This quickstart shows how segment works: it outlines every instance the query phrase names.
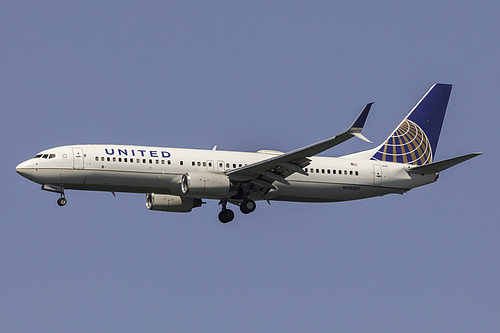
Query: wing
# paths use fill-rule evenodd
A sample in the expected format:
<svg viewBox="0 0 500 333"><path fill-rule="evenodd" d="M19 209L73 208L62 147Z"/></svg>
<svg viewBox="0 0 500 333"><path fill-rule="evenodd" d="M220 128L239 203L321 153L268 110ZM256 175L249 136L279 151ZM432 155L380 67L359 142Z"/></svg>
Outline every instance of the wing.
<svg viewBox="0 0 500 333"><path fill-rule="evenodd" d="M248 165L243 167L228 171L227 174L232 181L237 182L247 182L253 184L253 190L268 191L276 188L273 184L275 181L283 184L290 185L286 178L296 172L304 175L308 174L302 169L311 163L309 157L316 155L341 143L355 136L369 142L371 142L360 133L363 127L371 107L373 103L368 103L348 130L338 135L290 152Z"/></svg>

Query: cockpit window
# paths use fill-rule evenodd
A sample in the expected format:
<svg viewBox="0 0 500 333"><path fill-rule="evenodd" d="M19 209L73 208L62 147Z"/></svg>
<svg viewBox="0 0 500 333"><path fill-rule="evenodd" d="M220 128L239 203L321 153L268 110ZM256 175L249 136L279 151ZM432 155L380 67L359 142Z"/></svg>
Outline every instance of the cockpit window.
<svg viewBox="0 0 500 333"><path fill-rule="evenodd" d="M56 157L56 154L38 154L33 158L38 158L51 159Z"/></svg>

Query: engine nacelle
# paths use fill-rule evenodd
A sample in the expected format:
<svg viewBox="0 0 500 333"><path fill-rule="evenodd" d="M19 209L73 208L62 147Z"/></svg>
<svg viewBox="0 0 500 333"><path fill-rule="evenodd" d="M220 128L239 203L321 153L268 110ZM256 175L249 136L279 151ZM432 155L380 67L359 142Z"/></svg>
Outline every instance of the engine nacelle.
<svg viewBox="0 0 500 333"><path fill-rule="evenodd" d="M150 210L162 211L173 212L191 212L192 208L200 207L202 204L202 200L197 198L191 198L183 197L172 195L167 195L151 193L146 193L146 207Z"/></svg>
<svg viewBox="0 0 500 333"><path fill-rule="evenodd" d="M228 197L231 190L231 183L229 179L225 174L207 173L185 173L181 179L181 191L182 193L191 197L201 197L218 199L224 197Z"/></svg>

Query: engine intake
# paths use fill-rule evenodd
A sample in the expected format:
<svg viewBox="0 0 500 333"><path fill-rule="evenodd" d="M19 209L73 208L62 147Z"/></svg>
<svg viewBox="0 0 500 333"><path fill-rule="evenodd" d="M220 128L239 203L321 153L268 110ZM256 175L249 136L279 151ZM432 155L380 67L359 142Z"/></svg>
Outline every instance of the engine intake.
<svg viewBox="0 0 500 333"><path fill-rule="evenodd" d="M146 193L146 207L150 210L158 211L177 212L190 212L194 208L202 206L202 200L198 198L183 197L172 195L167 195L151 193Z"/></svg>
<svg viewBox="0 0 500 333"><path fill-rule="evenodd" d="M181 191L182 193L191 197L199 197L219 199L222 197L228 197L231 190L231 183L228 177L224 174L206 173L185 173L181 179Z"/></svg>

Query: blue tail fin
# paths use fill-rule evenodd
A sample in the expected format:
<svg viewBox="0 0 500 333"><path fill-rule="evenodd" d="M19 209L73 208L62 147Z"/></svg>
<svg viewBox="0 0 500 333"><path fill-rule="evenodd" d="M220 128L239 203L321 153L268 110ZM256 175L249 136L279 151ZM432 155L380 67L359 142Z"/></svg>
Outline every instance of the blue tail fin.
<svg viewBox="0 0 500 333"><path fill-rule="evenodd" d="M447 84L434 84L396 129L382 145L378 147L376 152L371 159L376 160L399 163L405 163L417 165L424 165L432 162L436 149L447 106L451 91L453 85Z"/></svg>

